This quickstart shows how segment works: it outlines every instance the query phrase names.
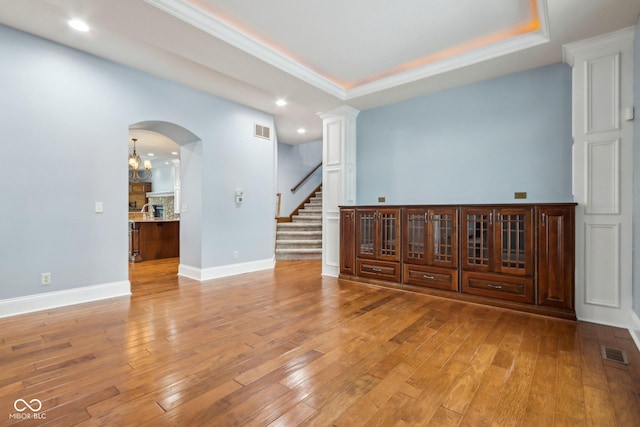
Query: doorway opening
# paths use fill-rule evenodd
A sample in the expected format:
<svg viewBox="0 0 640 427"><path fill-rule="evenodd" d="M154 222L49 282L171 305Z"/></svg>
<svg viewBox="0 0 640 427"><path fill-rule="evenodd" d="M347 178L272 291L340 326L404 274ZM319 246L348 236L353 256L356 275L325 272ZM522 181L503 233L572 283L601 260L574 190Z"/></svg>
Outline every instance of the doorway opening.
<svg viewBox="0 0 640 427"><path fill-rule="evenodd" d="M188 235L183 232L183 224L186 220L182 214L182 165L181 161L183 146L200 140L195 134L177 124L161 121L146 121L129 125L129 154L133 153L134 145L140 160L132 162L138 166L139 172L130 167L128 187L129 195L128 227L129 239L129 278L132 294L159 292L175 288L178 283L176 279L180 262L181 248L188 244ZM163 284L162 277L174 279Z"/></svg>

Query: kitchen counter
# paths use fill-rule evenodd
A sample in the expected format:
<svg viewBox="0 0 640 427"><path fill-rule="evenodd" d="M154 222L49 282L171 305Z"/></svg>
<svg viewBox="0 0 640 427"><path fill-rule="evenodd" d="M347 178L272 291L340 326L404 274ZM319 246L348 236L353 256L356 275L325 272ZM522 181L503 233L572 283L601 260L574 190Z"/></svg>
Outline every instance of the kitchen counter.
<svg viewBox="0 0 640 427"><path fill-rule="evenodd" d="M179 256L179 219L145 218L140 217L139 219L129 219L129 260L132 262L139 262L149 260L175 257Z"/></svg>
<svg viewBox="0 0 640 427"><path fill-rule="evenodd" d="M149 222L153 223L164 222L178 222L181 220L177 219L173 219L153 218L142 218L140 219L129 219L129 223Z"/></svg>

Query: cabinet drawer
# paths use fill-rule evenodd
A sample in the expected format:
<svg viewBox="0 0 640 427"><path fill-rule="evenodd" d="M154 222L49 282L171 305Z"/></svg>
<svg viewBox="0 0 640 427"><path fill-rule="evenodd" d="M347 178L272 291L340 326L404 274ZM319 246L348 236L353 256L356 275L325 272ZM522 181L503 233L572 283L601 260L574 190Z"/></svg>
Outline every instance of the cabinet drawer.
<svg viewBox="0 0 640 427"><path fill-rule="evenodd" d="M444 290L458 291L458 274L457 270L453 270L433 267L428 267L408 264L404 264L404 283L414 285L422 286Z"/></svg>
<svg viewBox="0 0 640 427"><path fill-rule="evenodd" d="M357 275L359 276L372 278L392 281L396 282L400 282L400 263L358 259L357 264Z"/></svg>
<svg viewBox="0 0 640 427"><path fill-rule="evenodd" d="M529 278L478 273L474 272L462 272L462 292L489 297L519 302L529 303L533 303L533 279Z"/></svg>

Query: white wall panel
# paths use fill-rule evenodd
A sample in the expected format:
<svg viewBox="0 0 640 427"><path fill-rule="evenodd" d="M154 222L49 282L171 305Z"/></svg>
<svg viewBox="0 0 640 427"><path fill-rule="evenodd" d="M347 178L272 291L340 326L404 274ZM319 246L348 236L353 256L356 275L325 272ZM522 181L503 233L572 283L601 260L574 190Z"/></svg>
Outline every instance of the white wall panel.
<svg viewBox="0 0 640 427"><path fill-rule="evenodd" d="M328 216L324 222L324 227L326 227L327 243L325 253L325 264L334 267L339 268L340 255L339 248L340 217L339 214L326 215Z"/></svg>
<svg viewBox="0 0 640 427"><path fill-rule="evenodd" d="M612 141L594 142L587 142L586 155L586 180L587 178L586 188L587 192L585 209L587 214L620 214L620 158L619 149L620 141L616 139Z"/></svg>
<svg viewBox="0 0 640 427"><path fill-rule="evenodd" d="M614 130L619 128L619 113L620 73L619 69L620 59L620 54L616 54L588 60L585 68L586 76L585 82L586 84L587 102L585 103L586 127L585 132L590 133Z"/></svg>
<svg viewBox="0 0 640 427"><path fill-rule="evenodd" d="M585 303L616 308L620 307L620 224L585 224L585 264L587 272L586 277Z"/></svg>
<svg viewBox="0 0 640 427"><path fill-rule="evenodd" d="M339 121L332 121L334 122L327 123L325 127L326 137L326 161L325 166L327 167L341 164L341 149L342 123Z"/></svg>
<svg viewBox="0 0 640 427"><path fill-rule="evenodd" d="M341 202L341 186L342 174L340 169L334 169L332 170L327 170L325 174L326 179L323 184L323 201L326 201L326 207L325 211L328 213L333 212L339 212L339 206Z"/></svg>

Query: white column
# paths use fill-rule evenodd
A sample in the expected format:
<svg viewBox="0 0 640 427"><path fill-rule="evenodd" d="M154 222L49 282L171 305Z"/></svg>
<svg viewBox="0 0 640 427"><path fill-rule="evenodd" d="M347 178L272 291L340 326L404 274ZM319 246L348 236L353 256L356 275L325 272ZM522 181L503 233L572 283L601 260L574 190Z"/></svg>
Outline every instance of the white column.
<svg viewBox="0 0 640 427"><path fill-rule="evenodd" d="M629 28L602 36L568 45L563 47L564 60L573 67L573 175L574 197L578 205L576 211L576 313L579 319L626 328L630 326L632 302L632 271L633 145L632 122L625 118L625 111L632 108L633 29Z"/></svg>
<svg viewBox="0 0 640 427"><path fill-rule="evenodd" d="M318 114L323 120L323 173L322 238L323 242L322 261L322 275L337 277L339 273L340 251L339 220L340 222L339 206L356 204L356 118L360 111L348 106L343 106L329 112Z"/></svg>

